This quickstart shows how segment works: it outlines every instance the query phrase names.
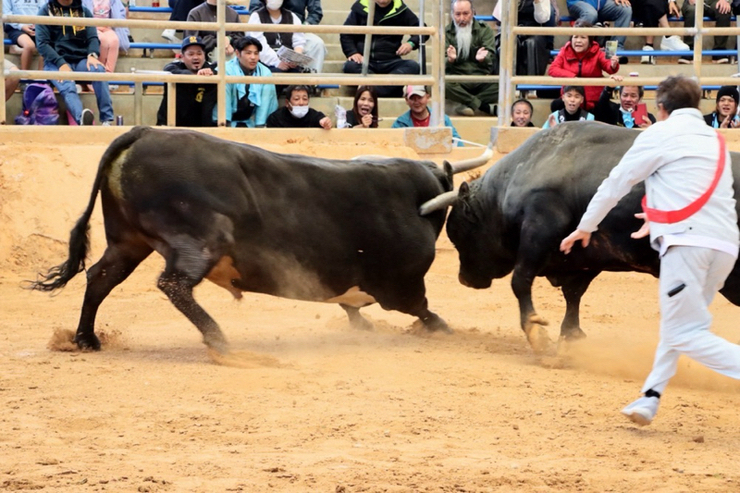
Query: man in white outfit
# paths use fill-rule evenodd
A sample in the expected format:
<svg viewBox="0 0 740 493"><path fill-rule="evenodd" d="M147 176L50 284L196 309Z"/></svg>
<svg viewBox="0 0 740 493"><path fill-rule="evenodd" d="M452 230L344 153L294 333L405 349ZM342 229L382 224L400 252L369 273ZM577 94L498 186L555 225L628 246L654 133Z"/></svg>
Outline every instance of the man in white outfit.
<svg viewBox="0 0 740 493"><path fill-rule="evenodd" d="M660 336L653 368L642 389L644 395L621 411L630 419L640 425L650 424L657 412L661 395L676 370L679 356L683 354L724 375L740 379L740 347L709 332L712 318L707 308L735 265L740 241L737 223L730 156L720 135L710 127L701 124L704 120L698 108L702 90L695 81L680 76L665 79L657 88L658 122L642 132L620 162L598 188L576 230L562 241L560 249L567 254L579 240L585 249L602 219L633 186L644 179L646 190L645 214L637 215L646 219L645 225L631 236L639 239L650 233L651 244L661 255L659 290L661 313Z"/></svg>

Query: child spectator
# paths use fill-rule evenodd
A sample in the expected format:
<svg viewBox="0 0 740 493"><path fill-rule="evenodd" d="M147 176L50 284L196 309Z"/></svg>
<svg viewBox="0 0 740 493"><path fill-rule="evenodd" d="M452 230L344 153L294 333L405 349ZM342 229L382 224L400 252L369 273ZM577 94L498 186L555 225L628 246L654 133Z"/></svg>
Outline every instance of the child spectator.
<svg viewBox="0 0 740 493"><path fill-rule="evenodd" d="M354 99L353 107L351 112L347 112L346 119L348 126L355 128L378 128L378 99L377 94L373 86L359 86L356 92Z"/></svg>
<svg viewBox="0 0 740 493"><path fill-rule="evenodd" d="M4 25L6 36L13 44L21 49L20 58L21 70L29 70L33 56L37 53L35 36L36 36L35 24L25 24L12 23ZM41 7L47 3L47 0L4 0L2 11L3 15L37 15ZM40 62L40 67L44 62Z"/></svg>
<svg viewBox="0 0 740 493"><path fill-rule="evenodd" d="M740 127L740 118L736 115L740 96L738 89L734 86L723 86L717 91L716 102L716 108L714 112L704 116L705 123L714 128L736 128Z"/></svg>
<svg viewBox="0 0 740 493"><path fill-rule="evenodd" d="M615 55L608 60L599 45L591 36L575 33L560 51L548 70L548 75L555 77L574 77L597 78L603 77L603 72L610 74L616 74L619 69L619 58ZM593 109L600 96L602 86L587 86L585 90L585 108L588 112ZM555 100L550 108L554 111L562 108L561 100ZM593 27L588 22L578 22L575 27ZM612 79L622 81L621 76L611 75Z"/></svg>
<svg viewBox="0 0 740 493"><path fill-rule="evenodd" d="M594 116L596 121L600 121L609 124L629 128L639 127L640 128L646 128L656 121L655 116L649 113L642 117L642 121L635 121L633 117L633 113L637 105L641 103L644 93L643 87L626 85L619 88L619 103L615 103L611 101L612 88L605 87L599 100L594 109Z"/></svg>
<svg viewBox="0 0 740 493"><path fill-rule="evenodd" d="M533 114L533 106L527 99L519 99L512 104L512 116L511 127L534 127L534 125L531 121Z"/></svg>
<svg viewBox="0 0 740 493"><path fill-rule="evenodd" d="M428 105L431 96L427 87L419 85L404 86L405 100L410 109L405 113L398 117L392 125L392 128L423 127L429 127L431 114ZM453 139L458 139L458 146L464 145L459 139L461 138L448 116L444 114L444 125L452 129Z"/></svg>
<svg viewBox="0 0 740 493"><path fill-rule="evenodd" d="M39 24L36 29L39 52L44 59L44 71L105 72L105 67L99 60L100 45L95 26L80 27L74 25L74 18L92 17L92 13L82 6L81 0L49 0L48 4L42 7L37 15L69 19L68 24L62 25L49 25ZM94 121L92 110L83 108L73 80L57 80L50 73L50 79L63 98L72 124L92 125ZM104 81L94 81L92 84L95 94L102 124L108 126L114 122L114 113L108 83Z"/></svg>
<svg viewBox="0 0 740 493"><path fill-rule="evenodd" d="M551 113L542 128L544 129L552 127L560 123L574 121L593 121L595 116L582 108L585 98L585 92L583 86L564 86L562 98L564 108Z"/></svg>
<svg viewBox="0 0 740 493"><path fill-rule="evenodd" d="M104 64L106 72L115 72L115 67L118 59L119 49L127 53L130 45L129 36L129 28L123 27L102 27L98 26L97 31L98 37L100 41L100 62ZM126 19L126 9L121 0L83 0L83 6L92 12L94 18Z"/></svg>
<svg viewBox="0 0 740 493"><path fill-rule="evenodd" d="M252 128L259 127L264 127L268 116L278 108L275 86L271 84L253 84L235 83L226 85L226 114L227 126ZM226 63L226 74L237 76L253 76L267 77L272 76L271 70L259 62L262 46L260 42L251 36L237 38L234 45L235 57ZM214 121L217 116L217 108L214 108Z"/></svg>
<svg viewBox="0 0 740 493"><path fill-rule="evenodd" d="M327 130L332 128L332 123L330 118L321 112L309 107L310 89L307 85L292 85L287 87L286 92L286 105L273 113L268 117L266 127L271 128L310 128L312 127L323 128Z"/></svg>

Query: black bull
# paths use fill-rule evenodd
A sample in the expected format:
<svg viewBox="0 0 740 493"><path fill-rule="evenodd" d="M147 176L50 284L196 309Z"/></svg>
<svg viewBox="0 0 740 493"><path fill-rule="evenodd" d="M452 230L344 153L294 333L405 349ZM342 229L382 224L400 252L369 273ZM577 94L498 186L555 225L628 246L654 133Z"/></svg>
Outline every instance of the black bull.
<svg viewBox="0 0 740 493"><path fill-rule="evenodd" d="M83 348L100 349L100 343L93 329L98 307L114 287L126 279L140 263L155 250L165 258L166 266L157 284L177 308L201 331L205 344L220 352L228 352L228 345L217 323L193 300L192 289L206 277L239 298L244 290L295 299L341 303L353 326L370 327L358 308L377 301L384 308L417 316L428 329L447 329L446 323L427 308L424 277L435 256L435 243L445 221L445 210L422 216L417 212L420 204L452 188L452 172L463 171L445 163L444 171L431 162L396 159L377 161L336 161L275 153L189 131L167 131L138 127L114 140L102 157L87 208L71 231L68 259L32 285L36 289L50 291L60 288L84 268L89 245L87 230L98 192L101 196L107 244L103 257L87 272L87 287L74 342Z"/></svg>
<svg viewBox="0 0 740 493"><path fill-rule="evenodd" d="M536 313L532 299L532 286L535 276L545 276L553 286L561 287L566 303L566 312L561 327L561 338L576 338L584 335L580 327L579 308L581 298L594 278L602 271L635 271L658 275L660 262L657 253L650 247L648 239L634 240L629 235L643 224L633 215L641 211L644 183L635 186L608 215L592 236L590 245L584 249L578 244L568 256L558 251L561 240L574 230L601 182L631 146L639 132L596 123L568 123L536 134L498 162L480 178L462 186L448 218L447 234L459 252L460 264L459 278L461 283L474 288L488 288L493 278L502 278L513 271L511 285L520 307L520 324L532 347L538 351L546 349L549 344L544 321ZM720 292L733 304L740 305L740 277L738 263ZM740 177L740 154L731 153L734 176ZM735 197L740 197L740 183L735 180Z"/></svg>

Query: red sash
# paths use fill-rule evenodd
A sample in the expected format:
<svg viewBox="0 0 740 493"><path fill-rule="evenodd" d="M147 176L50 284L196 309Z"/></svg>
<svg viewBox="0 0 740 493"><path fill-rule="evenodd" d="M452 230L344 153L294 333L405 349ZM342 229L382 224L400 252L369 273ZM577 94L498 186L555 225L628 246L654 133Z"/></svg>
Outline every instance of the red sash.
<svg viewBox="0 0 740 493"><path fill-rule="evenodd" d="M670 211L663 211L647 207L646 202L646 196L643 196L642 203L642 208L650 222L663 223L671 224L685 220L701 209L710 198L718 183L724 170L726 158L726 145L723 136L717 131L717 136L719 141L720 153L717 168L712 182L707 190L696 200L685 207L681 209Z"/></svg>

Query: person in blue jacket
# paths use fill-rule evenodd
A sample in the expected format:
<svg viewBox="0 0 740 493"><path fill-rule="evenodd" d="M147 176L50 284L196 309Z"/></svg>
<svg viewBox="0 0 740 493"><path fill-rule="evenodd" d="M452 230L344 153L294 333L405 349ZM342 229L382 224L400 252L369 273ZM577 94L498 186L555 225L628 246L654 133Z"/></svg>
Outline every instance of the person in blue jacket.
<svg viewBox="0 0 740 493"><path fill-rule="evenodd" d="M430 95L428 88L422 85L410 85L404 87L404 94L405 100L410 109L405 113L399 116L392 125L392 128L419 127L429 127L431 113L428 106ZM461 138L448 116L444 114L444 125L452 129L452 134L454 139L458 139L457 145L462 146Z"/></svg>

